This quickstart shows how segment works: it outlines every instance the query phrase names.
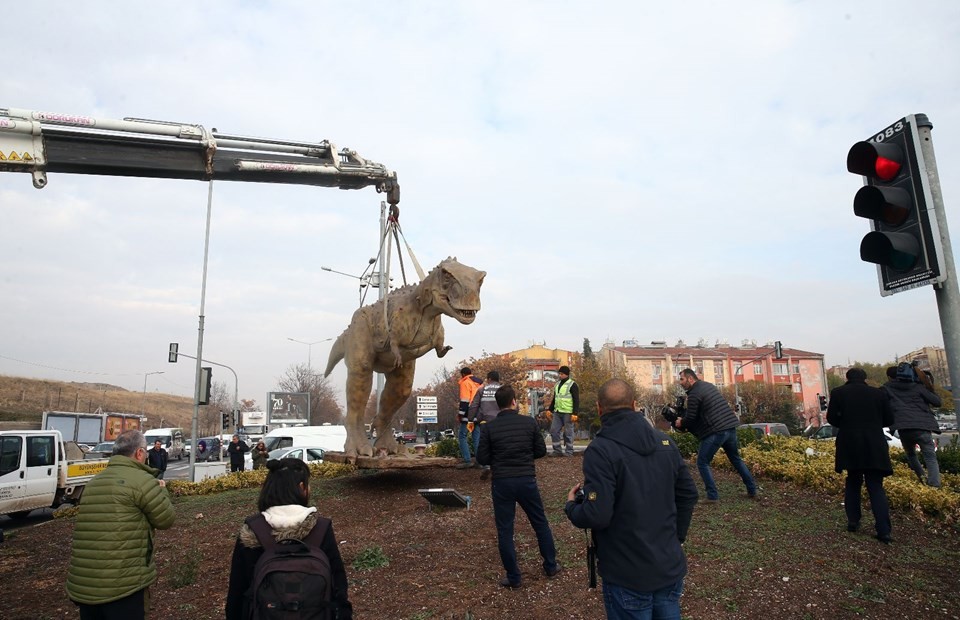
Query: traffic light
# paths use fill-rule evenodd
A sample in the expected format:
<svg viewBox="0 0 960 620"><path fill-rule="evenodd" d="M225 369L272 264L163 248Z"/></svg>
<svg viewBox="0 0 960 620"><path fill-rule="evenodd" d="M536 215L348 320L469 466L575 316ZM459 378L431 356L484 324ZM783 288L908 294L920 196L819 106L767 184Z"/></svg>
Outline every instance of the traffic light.
<svg viewBox="0 0 960 620"><path fill-rule="evenodd" d="M847 158L847 171L864 176L864 185L854 197L854 215L871 220L871 231L861 240L860 255L862 261L877 264L881 295L885 296L927 284L942 282L946 276L942 274L943 254L921 147L917 122L928 124L925 115L911 115L896 122L866 141L857 142L850 148Z"/></svg>
<svg viewBox="0 0 960 620"><path fill-rule="evenodd" d="M198 404L203 405L209 404L211 392L212 392L212 367L201 367L200 384L200 391Z"/></svg>
<svg viewBox="0 0 960 620"><path fill-rule="evenodd" d="M221 429L230 429L230 413L221 411L221 416L222 420Z"/></svg>
<svg viewBox="0 0 960 620"><path fill-rule="evenodd" d="M775 359L783 359L783 350L782 346L781 341L775 341L774 346L775 352L774 350L774 355Z"/></svg>
<svg viewBox="0 0 960 620"><path fill-rule="evenodd" d="M169 347L168 358L168 363L176 363L178 360L178 343L170 343Z"/></svg>
<svg viewBox="0 0 960 620"><path fill-rule="evenodd" d="M817 394L818 399L819 403L820 411L826 411L828 407L827 402L827 397L821 394Z"/></svg>

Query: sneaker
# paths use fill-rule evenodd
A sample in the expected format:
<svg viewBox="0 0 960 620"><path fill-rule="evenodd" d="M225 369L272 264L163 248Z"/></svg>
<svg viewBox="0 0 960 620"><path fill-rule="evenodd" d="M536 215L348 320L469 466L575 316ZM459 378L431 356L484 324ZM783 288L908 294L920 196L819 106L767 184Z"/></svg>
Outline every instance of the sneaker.
<svg viewBox="0 0 960 620"><path fill-rule="evenodd" d="M466 469L473 468L474 466L473 462L461 462L454 467L457 469Z"/></svg>
<svg viewBox="0 0 960 620"><path fill-rule="evenodd" d="M511 589L518 589L522 586L522 582L518 582L514 583L510 581L508 577L505 577L500 580L499 585L506 588Z"/></svg>
<svg viewBox="0 0 960 620"><path fill-rule="evenodd" d="M708 504L715 504L719 503L719 499L716 499L706 498L702 500L701 499L701 503Z"/></svg>
<svg viewBox="0 0 960 620"><path fill-rule="evenodd" d="M544 569L544 573L546 577L551 579L555 577L562 571L562 568L559 564L551 571Z"/></svg>
<svg viewBox="0 0 960 620"><path fill-rule="evenodd" d="M747 498L754 501L762 501L762 500L761 496L757 493L749 494L748 492L747 497Z"/></svg>
<svg viewBox="0 0 960 620"><path fill-rule="evenodd" d="M554 457L560 457L564 456L564 453L555 451L553 452L551 452L549 456Z"/></svg>
<svg viewBox="0 0 960 620"><path fill-rule="evenodd" d="M483 467L481 473L480 477L482 480L486 480L490 476L491 472L491 469L488 465L487 467Z"/></svg>

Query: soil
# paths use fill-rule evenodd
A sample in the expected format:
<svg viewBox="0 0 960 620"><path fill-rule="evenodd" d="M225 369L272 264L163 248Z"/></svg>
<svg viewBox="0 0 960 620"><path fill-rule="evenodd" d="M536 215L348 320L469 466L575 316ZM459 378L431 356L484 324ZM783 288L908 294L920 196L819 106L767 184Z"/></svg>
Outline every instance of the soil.
<svg viewBox="0 0 960 620"><path fill-rule="evenodd" d="M380 471L312 483L313 498L322 514L332 517L350 578L350 596L357 618L456 619L600 618L604 615L600 590L588 590L584 532L573 527L561 512L568 488L581 479L581 457L538 460L538 477L564 571L553 580L543 576L533 530L520 512L516 524L517 551L523 573L523 588L508 591L497 584L503 574L498 555L489 488L477 470ZM870 531L848 535L839 499L784 483L762 480L764 501L758 504L742 497L742 487L727 471L715 470L723 499L715 505L698 504L686 548L690 568L681 605L684 618L887 618L891 617L958 618L960 606L956 568L960 563L960 540L954 527L895 513L893 546L885 546L869 537ZM150 591L153 605L149 618L198 620L222 617L231 553L238 526L253 510L257 491L253 489L176 500L177 524L157 534L159 580ZM0 548L0 619L75 618L79 616L64 589L74 519L64 518L12 531ZM432 510L416 490L448 486L473 499L469 509ZM360 553L378 547L390 564L377 567Z"/></svg>

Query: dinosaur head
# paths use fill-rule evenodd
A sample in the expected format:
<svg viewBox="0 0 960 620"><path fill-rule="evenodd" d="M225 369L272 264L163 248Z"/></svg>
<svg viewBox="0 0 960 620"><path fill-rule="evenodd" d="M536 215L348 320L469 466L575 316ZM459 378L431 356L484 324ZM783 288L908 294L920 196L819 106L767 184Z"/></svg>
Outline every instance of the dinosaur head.
<svg viewBox="0 0 960 620"><path fill-rule="evenodd" d="M464 324L472 323L481 307L479 293L486 273L460 263L454 258L448 258L440 263L430 274L434 277L434 281L430 287L431 303L445 314Z"/></svg>

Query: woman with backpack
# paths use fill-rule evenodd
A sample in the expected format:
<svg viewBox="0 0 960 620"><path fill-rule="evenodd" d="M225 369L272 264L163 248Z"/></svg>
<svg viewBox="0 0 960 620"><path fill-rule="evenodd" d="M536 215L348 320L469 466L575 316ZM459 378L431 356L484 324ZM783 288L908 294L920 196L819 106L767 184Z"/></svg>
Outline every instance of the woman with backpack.
<svg viewBox="0 0 960 620"><path fill-rule="evenodd" d="M309 506L310 491L309 487L310 469L301 459L285 458L266 462L268 473L262 487L258 502L259 513L248 518L240 529L233 553L226 605L226 620L264 619L274 617L290 618L289 611L298 610L300 619L352 620L352 606L348 599L346 572L330 520L319 515L315 506Z"/></svg>

